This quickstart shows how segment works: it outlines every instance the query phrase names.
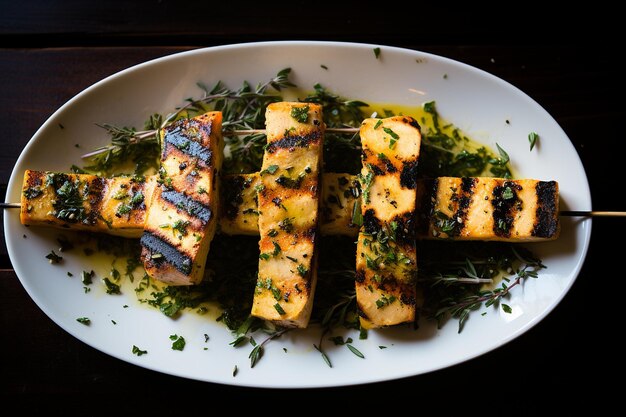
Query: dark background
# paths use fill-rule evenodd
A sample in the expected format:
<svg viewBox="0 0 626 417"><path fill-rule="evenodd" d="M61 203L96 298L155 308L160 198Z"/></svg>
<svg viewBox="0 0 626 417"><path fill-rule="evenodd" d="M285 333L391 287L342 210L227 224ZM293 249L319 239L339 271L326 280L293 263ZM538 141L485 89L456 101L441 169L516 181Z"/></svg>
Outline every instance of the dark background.
<svg viewBox="0 0 626 417"><path fill-rule="evenodd" d="M546 13L545 4L506 4L486 10L422 4L405 7L392 4L336 3L329 5L299 1L265 3L250 9L234 2L114 1L0 1L0 195L3 199L11 170L25 144L47 117L74 95L102 78L134 64L165 55L200 47L264 40L328 40L372 43L410 48L444 56L484 69L519 87L546 108L568 134L585 165L596 210L626 210L622 178L626 141L623 131L626 84L620 62L625 48L616 42L621 32L620 14L595 2L582 9ZM454 407L469 413L505 413L534 414L547 406L592 404L598 412L618 400L609 381L625 363L617 338L622 332L623 235L626 224L624 219L595 219L588 258L580 276L561 304L535 328L500 349L458 366L407 379L358 387L284 392L238 388L192 381L149 371L109 357L73 338L48 319L27 295L12 270L3 241L0 245L0 257L1 395L24 411L100 414L109 409L131 413L161 414L194 408L209 414L220 401L234 398L232 412L252 413L259 408L278 413L295 413L323 406L333 409L325 400L335 396L344 407L373 404L392 412L406 405L419 414L432 407L447 415ZM287 405L294 400L302 404L298 409ZM364 372L376 372L364 362Z"/></svg>

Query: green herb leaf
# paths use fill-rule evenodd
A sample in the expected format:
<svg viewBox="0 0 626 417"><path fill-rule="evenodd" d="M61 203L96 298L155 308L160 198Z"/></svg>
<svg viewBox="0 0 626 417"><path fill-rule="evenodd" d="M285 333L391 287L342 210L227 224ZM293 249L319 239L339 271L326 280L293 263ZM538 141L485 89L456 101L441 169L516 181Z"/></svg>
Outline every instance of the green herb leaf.
<svg viewBox="0 0 626 417"><path fill-rule="evenodd" d="M332 364L330 360L326 354L321 348L314 344L313 343L314 348L319 351L324 361L328 366L328 367L332 368Z"/></svg>
<svg viewBox="0 0 626 417"><path fill-rule="evenodd" d="M148 353L148 351L146 350L142 350L135 345L133 345L132 348L132 353L138 356L141 356Z"/></svg>
<svg viewBox="0 0 626 417"><path fill-rule="evenodd" d="M183 350L186 344L186 342L183 336L179 336L175 334L174 335L170 335L169 339L174 341L173 342L171 348L172 350L176 350L181 351Z"/></svg>
<svg viewBox="0 0 626 417"><path fill-rule="evenodd" d="M301 107L293 107L291 110L291 114L290 112L291 117L300 123L306 123L308 119L308 113L310 108L308 105Z"/></svg>
<svg viewBox="0 0 626 417"><path fill-rule="evenodd" d="M394 139L396 140L400 139L400 136L391 129L386 127L383 127L383 131L389 135Z"/></svg>
<svg viewBox="0 0 626 417"><path fill-rule="evenodd" d="M263 345L261 344L257 344L253 349L249 355L249 358L251 362L250 367L253 368L257 363L262 356L263 354Z"/></svg>
<svg viewBox="0 0 626 417"><path fill-rule="evenodd" d="M308 269L303 265L302 264L298 264L297 269L298 274L302 277L306 277L307 273L308 273Z"/></svg>
<svg viewBox="0 0 626 417"><path fill-rule="evenodd" d="M121 294L120 287L119 285L114 283L107 277L106 277L102 280L105 285L107 294Z"/></svg>
<svg viewBox="0 0 626 417"><path fill-rule="evenodd" d="M279 303L277 303L273 306L280 315L284 315L286 314L285 310L281 307Z"/></svg>
<svg viewBox="0 0 626 417"><path fill-rule="evenodd" d="M381 52L381 48L379 47L375 48L374 47L373 51L376 59L379 59Z"/></svg>
<svg viewBox="0 0 626 417"><path fill-rule="evenodd" d="M365 359L365 357L360 351L350 344L346 344L346 345L350 351L358 357L364 359Z"/></svg>
<svg viewBox="0 0 626 417"><path fill-rule="evenodd" d="M261 174L266 173L272 175L278 170L279 166L277 165L271 165L261 172Z"/></svg>
<svg viewBox="0 0 626 417"><path fill-rule="evenodd" d="M63 259L64 258L58 255L52 250L51 251L51 252L44 257L49 260L49 263L54 264L56 264L62 261Z"/></svg>
<svg viewBox="0 0 626 417"><path fill-rule="evenodd" d="M351 224L361 227L363 223L363 219L361 207L361 200L357 199L353 207Z"/></svg>
<svg viewBox="0 0 626 417"><path fill-rule="evenodd" d="M502 308L505 313L510 313L508 314L512 313L512 309L509 305L505 304L501 304Z"/></svg>
<svg viewBox="0 0 626 417"><path fill-rule="evenodd" d="M496 143L497 148L499 153L501 157L501 164L503 165L507 164L510 160L510 158L508 154L504 149L500 147L500 145Z"/></svg>
<svg viewBox="0 0 626 417"><path fill-rule="evenodd" d="M89 318L85 317L81 317L76 319L79 323L89 326L91 322Z"/></svg>
<svg viewBox="0 0 626 417"><path fill-rule="evenodd" d="M539 138L539 135L535 132L531 132L528 136L528 138L530 146L530 151L532 151L536 144Z"/></svg>

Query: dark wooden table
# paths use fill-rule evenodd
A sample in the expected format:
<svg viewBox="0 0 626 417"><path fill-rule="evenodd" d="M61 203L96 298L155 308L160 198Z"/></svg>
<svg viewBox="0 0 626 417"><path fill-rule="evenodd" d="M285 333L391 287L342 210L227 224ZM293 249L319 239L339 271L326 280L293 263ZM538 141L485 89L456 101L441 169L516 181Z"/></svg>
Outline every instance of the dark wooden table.
<svg viewBox="0 0 626 417"><path fill-rule="evenodd" d="M392 19L352 6L336 5L321 17L305 3L292 1L271 11L270 6L254 13L235 13L225 4L184 5L169 1L109 2L105 5L76 1L7 2L0 18L0 124L2 128L0 162L2 198L15 161L35 130L60 106L87 86L114 72L145 60L199 47L258 40L309 39L370 42L416 49L452 58L493 73L520 88L545 107L570 136L587 170L595 209L626 210L622 178L626 147L623 132L626 85L616 50L603 41L618 27L581 33L577 22L564 22L564 29L549 28L550 19L539 17L518 25L502 19L493 21L470 14L453 16L443 26L421 17L418 10L404 10ZM280 401L299 399L306 403L333 396L346 399L345 405L371 402L388 403L391 411L397 402L412 402L417 412L439 395L452 400L439 403L444 411L456 406L475 411L497 409L527 413L542 409L540 402L578 404L589 399L599 407L611 405L611 398L592 395L590 389L610 389L604 377L625 364L615 337L622 333L621 316L625 219L596 219L593 225L591 248L579 279L558 307L537 326L509 344L472 361L426 375L367 386L286 393L215 385L179 378L142 369L103 354L70 336L43 314L25 292L12 269L4 241L0 245L0 306L2 396L32 412L60 410L70 414L97 414L129 402L123 411L161 413L195 407L208 414L217 402L234 396L277 412L295 412ZM399 390L415 392L409 399L398 397ZM518 42L520 33L524 34L524 44Z"/></svg>

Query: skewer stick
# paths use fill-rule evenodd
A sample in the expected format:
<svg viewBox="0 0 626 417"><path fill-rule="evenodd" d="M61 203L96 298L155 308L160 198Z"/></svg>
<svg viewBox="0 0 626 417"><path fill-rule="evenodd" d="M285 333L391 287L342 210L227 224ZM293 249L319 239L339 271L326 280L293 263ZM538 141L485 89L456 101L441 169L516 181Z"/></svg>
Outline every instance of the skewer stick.
<svg viewBox="0 0 626 417"><path fill-rule="evenodd" d="M245 130L236 130L228 131L227 134L240 136L265 133L265 129L247 129ZM100 148L81 156L83 159L92 157L106 152L117 147L116 145L112 145ZM334 133L341 133L346 134L350 133L355 134L359 131L359 128L327 128L325 132ZM155 130L150 131L145 131L137 132L131 142L138 142L156 134Z"/></svg>
<svg viewBox="0 0 626 417"><path fill-rule="evenodd" d="M626 211L561 211L559 216L570 217L626 217ZM0 202L0 209L17 209L21 208L21 203L6 202Z"/></svg>
<svg viewBox="0 0 626 417"><path fill-rule="evenodd" d="M574 217L626 217L626 212L620 211L561 211L559 216Z"/></svg>

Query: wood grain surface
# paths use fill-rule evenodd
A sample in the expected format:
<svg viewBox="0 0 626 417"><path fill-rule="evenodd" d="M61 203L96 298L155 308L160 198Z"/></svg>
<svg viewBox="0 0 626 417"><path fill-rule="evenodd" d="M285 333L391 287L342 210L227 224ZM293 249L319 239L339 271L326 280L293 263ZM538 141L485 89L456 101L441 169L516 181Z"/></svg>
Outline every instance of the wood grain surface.
<svg viewBox="0 0 626 417"><path fill-rule="evenodd" d="M626 147L622 124L626 120L625 83L616 49L606 41L620 28L613 24L592 36L581 34L577 21L566 22L563 30L549 27L547 17L519 24L500 19L495 22L469 14L453 16L444 27L420 16L424 24L415 25L419 10L408 9L391 20L374 11L338 3L322 16L312 9L305 19L296 20L294 10L309 10L309 3L295 1L251 14L233 10L233 5L163 1L127 2L40 1L4 2L0 19L0 124L2 128L0 162L0 187L2 199L14 164L30 137L51 114L75 94L106 76L145 60L199 47L238 42L280 39L316 39L371 42L420 50L455 59L495 74L526 92L550 113L570 137L587 169L595 210L626 210L626 199L621 185ZM154 372L114 359L80 342L58 327L34 304L12 270L3 240L0 246L0 292L4 297L0 308L2 397L31 416L59 410L68 415L96 415L110 412L159 415L190 410L211 414L215 405L234 397L232 412L249 413L261 406L272 412L295 412L279 407L297 398L330 409L329 399L336 398L346 407L378 400L395 404L398 392L411 390L414 412L423 413L437 401L439 414L449 414L454 409L529 415L544 410L542 400L554 406L592 403L600 409L611 405L610 384L603 378L625 364L616 336L621 334L623 234L626 230L626 221L618 219L594 219L591 248L578 280L559 306L536 327L507 345L472 361L422 376L359 387L281 392L231 387L188 380ZM590 387L605 389L606 395L591 395ZM514 36L524 30L529 34L521 42ZM587 19L598 19L597 11L590 11ZM445 8L428 13L445 13Z"/></svg>

